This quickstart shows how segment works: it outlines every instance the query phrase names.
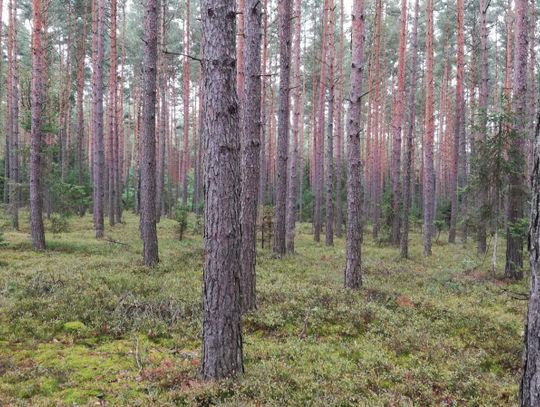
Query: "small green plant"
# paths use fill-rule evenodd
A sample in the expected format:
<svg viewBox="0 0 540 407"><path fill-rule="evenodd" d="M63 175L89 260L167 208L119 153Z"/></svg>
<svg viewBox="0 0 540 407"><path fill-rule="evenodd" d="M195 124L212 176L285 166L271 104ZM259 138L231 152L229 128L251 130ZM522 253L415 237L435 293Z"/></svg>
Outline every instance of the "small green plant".
<svg viewBox="0 0 540 407"><path fill-rule="evenodd" d="M0 248L6 247L8 244L8 243L5 239L4 233L2 228L0 228Z"/></svg>
<svg viewBox="0 0 540 407"><path fill-rule="evenodd" d="M177 227L178 235L179 240L183 240L184 234L186 230L188 225L188 221L187 220L189 211L187 207L185 206L178 206L176 209L175 215L175 219L177 223Z"/></svg>
<svg viewBox="0 0 540 407"><path fill-rule="evenodd" d="M51 232L55 235L56 235L69 232L69 221L67 217L65 216L54 214L56 215L51 216Z"/></svg>
<svg viewBox="0 0 540 407"><path fill-rule="evenodd" d="M444 228L446 223L445 220L441 219L439 219L434 221L434 225L437 231L436 243L437 242L439 242L439 240L441 233Z"/></svg>

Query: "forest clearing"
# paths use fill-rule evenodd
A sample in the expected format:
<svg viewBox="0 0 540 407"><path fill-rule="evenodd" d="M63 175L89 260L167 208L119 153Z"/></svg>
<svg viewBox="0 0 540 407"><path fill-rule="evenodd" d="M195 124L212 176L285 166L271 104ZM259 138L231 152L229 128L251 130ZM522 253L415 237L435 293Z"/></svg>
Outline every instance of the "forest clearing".
<svg viewBox="0 0 540 407"><path fill-rule="evenodd" d="M490 263L475 254L472 246L448 245L443 238L435 244L433 257L422 256L421 237L416 229L412 235L410 260L399 260L398 249L376 245L370 238L364 244L365 289L352 295L342 288L344 241L336 238L335 247L313 244L310 224L300 224L296 254L280 260L268 249L258 249L258 309L243 317L246 373L240 380L207 384L199 379L200 359L202 253L195 218L191 218L185 240L178 241L174 221L164 218L158 227L162 262L150 271L141 266L142 245L137 234L137 217L126 213L126 223L106 230L106 240L95 241L90 217L72 220L69 232L49 236L49 251L40 254L29 250L27 231L5 233L10 243L0 267L0 387L0 405L15 405L17 401L31 405L98 405L101 399L108 405L231 405L313 405L368 406L449 405L507 406L516 404L522 349L523 315L527 304L518 294L527 292L527 283L491 279Z"/></svg>

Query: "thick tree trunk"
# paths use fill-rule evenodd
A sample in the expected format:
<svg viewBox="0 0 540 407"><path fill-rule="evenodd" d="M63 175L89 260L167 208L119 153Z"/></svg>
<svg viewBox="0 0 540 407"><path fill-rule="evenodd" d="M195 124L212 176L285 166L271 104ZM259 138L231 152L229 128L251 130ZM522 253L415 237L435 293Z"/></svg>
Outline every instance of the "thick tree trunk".
<svg viewBox="0 0 540 407"><path fill-rule="evenodd" d="M362 284L361 259L362 225L362 169L360 136L361 128L362 87L364 64L364 35L365 25L364 0L354 0L352 14L352 46L350 104L348 115L348 167L347 190L348 217L346 227L347 238L346 251L346 266L344 276L345 288L358 289Z"/></svg>
<svg viewBox="0 0 540 407"><path fill-rule="evenodd" d="M140 150L141 157L140 162L140 229L144 246L144 265L153 266L159 261L156 222L156 111L157 43L157 0L145 0L144 7L144 37L143 60L143 92L142 123L143 129Z"/></svg>
<svg viewBox="0 0 540 407"><path fill-rule="evenodd" d="M245 40L244 51L244 97L241 108L242 120L242 160L241 164L242 174L241 207L241 213L240 217L242 233L241 258L241 304L243 312L254 309L256 305L256 277L255 273L256 257L256 229L258 210L260 171L261 101L261 5L259 0L245 0L243 14Z"/></svg>
<svg viewBox="0 0 540 407"><path fill-rule="evenodd" d="M290 99L289 95L290 89L291 35L292 0L278 0L279 37L280 47L280 56L279 67L280 73L279 96L278 129L277 151L276 176L275 231L274 229L273 251L281 257L286 253L286 208L287 186L287 172L289 135Z"/></svg>
<svg viewBox="0 0 540 407"><path fill-rule="evenodd" d="M433 153L434 128L433 99L434 82L433 75L434 62L433 43L434 34L433 21L433 0L426 0L426 76L425 80L426 88L425 127L424 147L423 151L424 163L423 194L423 233L424 255L431 255L432 240L434 212L434 176Z"/></svg>
<svg viewBox="0 0 540 407"><path fill-rule="evenodd" d="M411 198L411 184L413 172L413 160L415 116L415 100L417 80L418 60L418 31L419 9L419 0L416 0L411 45L412 62L411 63L411 75L408 104L409 108L407 136L406 145L405 168L403 182L403 212L401 242L401 258L408 258L409 215L409 211Z"/></svg>
<svg viewBox="0 0 540 407"><path fill-rule="evenodd" d="M104 23L105 13L104 0L93 0L93 36L92 40L93 56L93 81L92 85L93 99L93 180L94 187L93 194L93 210L94 226L96 234L96 238L101 239L104 235L104 210L103 206L104 198L104 173L105 161L104 157L103 122L103 73L104 51Z"/></svg>
<svg viewBox="0 0 540 407"><path fill-rule="evenodd" d="M534 144L534 153L531 171L532 193L530 216L529 243L529 255L531 270L530 295L524 333L523 372L520 387L520 407L534 407L540 405L540 342L539 338L540 330L540 211L540 114L536 126L536 132Z"/></svg>
<svg viewBox="0 0 540 407"><path fill-rule="evenodd" d="M41 125L42 103L42 49L41 32L43 28L42 23L41 14L43 13L41 0L33 0L32 5L33 22L32 37L32 79L31 138L30 163L30 216L32 243L33 248L37 250L45 250L45 238L42 214L41 177Z"/></svg>
<svg viewBox="0 0 540 407"><path fill-rule="evenodd" d="M527 56L529 36L527 26L527 15L528 7L527 0L515 0L515 9L514 54L513 76L512 115L513 124L511 129L513 137L508 153L509 159L513 166L509 179L507 222L506 257L505 274L506 278L519 279L523 278L523 236L512 230L522 218L524 214L524 204L526 200L524 149L527 127L527 108L526 104L527 88Z"/></svg>
<svg viewBox="0 0 540 407"><path fill-rule="evenodd" d="M204 120L206 153L205 160L205 224L204 243L205 249L204 272L204 306L202 364L202 376L205 380L220 379L241 374L243 370L242 335L241 331L240 274L241 227L240 222L240 148L238 102L236 92L236 57L235 53L236 35L236 12L234 0L203 0L201 4L202 16L202 34L204 93L205 97Z"/></svg>

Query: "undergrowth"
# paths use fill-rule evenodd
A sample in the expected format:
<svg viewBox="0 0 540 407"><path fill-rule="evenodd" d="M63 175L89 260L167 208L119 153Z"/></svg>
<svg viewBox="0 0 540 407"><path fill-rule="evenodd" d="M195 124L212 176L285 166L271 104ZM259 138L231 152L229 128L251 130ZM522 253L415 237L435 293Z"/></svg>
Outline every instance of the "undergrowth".
<svg viewBox="0 0 540 407"><path fill-rule="evenodd" d="M314 243L308 225L299 225L295 256L276 260L268 249L259 249L257 271L258 309L243 318L245 375L237 380L210 384L199 381L201 318L202 238L188 228L183 240L179 241L176 220L164 219L158 226L161 262L154 270L142 267L142 246L138 234L138 218L126 213L125 222L107 230L105 240L95 241L90 217L70 219L69 230L47 235L49 249L44 252L31 252L27 231L4 233L7 246L0 250L0 405L62 406L81 405L171 406L175 405L362 406L507 406L516 404L521 359L523 319L526 303L507 293L527 291L527 282L491 281L489 261L477 257L472 243L468 246L443 244L443 235L431 258L421 256L421 236L412 233L411 260L398 260L398 248L377 245L366 235L363 251L364 287L356 293L343 289L344 239L337 239L333 249Z"/></svg>

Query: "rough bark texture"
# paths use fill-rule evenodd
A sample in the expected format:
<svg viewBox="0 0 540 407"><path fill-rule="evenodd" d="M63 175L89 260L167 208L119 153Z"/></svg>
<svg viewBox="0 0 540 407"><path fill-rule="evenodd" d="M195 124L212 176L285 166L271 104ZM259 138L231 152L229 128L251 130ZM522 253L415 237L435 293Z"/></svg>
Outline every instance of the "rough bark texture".
<svg viewBox="0 0 540 407"><path fill-rule="evenodd" d="M274 229L273 251L282 257L286 252L286 208L287 186L287 169L289 144L290 90L291 34L292 0L278 0L278 7L280 55L279 68L280 75L279 94L278 129L276 175L275 231Z"/></svg>
<svg viewBox="0 0 540 407"><path fill-rule="evenodd" d="M540 405L540 282L540 115L537 122L534 146L534 151L531 174L532 195L530 217L529 242L529 255L531 270L530 295L524 333L523 372L520 387L520 406L525 407L534 407Z"/></svg>
<svg viewBox="0 0 540 407"><path fill-rule="evenodd" d="M156 222L156 134L156 100L157 52L157 0L146 0L144 4L144 37L143 60L143 98L142 117L143 127L141 143L140 160L141 181L140 192L140 229L144 246L144 264L151 267L159 261Z"/></svg>
<svg viewBox="0 0 540 407"><path fill-rule="evenodd" d="M242 116L242 164L241 218L242 237L241 258L242 276L241 280L242 310L247 311L256 308L256 281L255 276L256 254L256 229L258 208L260 173L260 148L261 122L260 118L261 98L261 5L259 0L244 0L244 31L245 35L244 56L244 97L241 108Z"/></svg>
<svg viewBox="0 0 540 407"><path fill-rule="evenodd" d="M352 15L352 46L350 104L348 115L348 152L347 205L348 205L346 231L347 235L346 252L346 265L344 279L346 288L357 289L362 286L361 259L362 225L362 169L360 135L361 127L362 88L364 64L364 33L365 27L364 0L354 0Z"/></svg>
<svg viewBox="0 0 540 407"><path fill-rule="evenodd" d="M523 237L518 233L513 233L513 228L522 218L524 214L524 204L526 199L525 182L524 142L526 138L527 122L527 108L526 104L527 90L527 56L529 35L527 28L527 14L528 9L527 0L515 0L514 56L512 90L512 141L508 154L513 167L509 179L508 203L505 278L520 279L523 275L522 269L523 265Z"/></svg>
<svg viewBox="0 0 540 407"><path fill-rule="evenodd" d="M409 107L408 124L406 144L405 168L403 182L403 212L401 242L401 258L408 258L409 213L411 197L411 191L413 151L414 132L415 122L415 100L417 79L418 59L418 30L419 8L419 0L416 0L411 45L412 62L411 63L411 77L408 103Z"/></svg>
<svg viewBox="0 0 540 407"><path fill-rule="evenodd" d="M405 54L406 49L407 15L407 0L401 0L401 11L400 38L398 64L398 84L395 102L393 133L393 149L392 172L392 223L391 240L394 245L398 245L400 241L401 187L401 156L403 105L403 101L405 94L405 67L406 63Z"/></svg>
<svg viewBox="0 0 540 407"><path fill-rule="evenodd" d="M425 79L426 89L425 124L424 146L423 150L424 164L423 193L423 203L424 207L423 214L423 233L424 255L431 255L432 239L434 213L434 173L433 152L434 130L433 99L434 84L433 73L434 64L433 41L434 34L433 21L433 0L426 0L426 75Z"/></svg>
<svg viewBox="0 0 540 407"><path fill-rule="evenodd" d="M93 183L94 187L93 192L93 210L94 226L96 234L96 238L101 239L104 235L104 210L103 206L104 196L104 172L105 160L104 156L103 123L103 73L104 51L104 21L105 13L104 0L93 0L93 35L92 39L93 59L93 76L92 80L93 114Z"/></svg>
<svg viewBox="0 0 540 407"><path fill-rule="evenodd" d="M236 92L236 57L235 53L236 21L235 0L202 0L201 5L204 90L205 99L204 120L206 153L205 164L204 292L203 297L204 306L202 364L202 377L206 380L219 379L243 373L242 335L240 321L241 312L240 295L240 260L241 238L240 215L240 148L238 104Z"/></svg>
<svg viewBox="0 0 540 407"><path fill-rule="evenodd" d="M296 213L298 194L298 170L297 166L299 151L299 129L303 122L301 124L300 110L301 112L300 101L301 92L300 79L300 53L301 31L301 0L295 0L295 11L294 56L295 60L294 73L294 100L293 123L293 146L289 171L289 179L287 203L286 226L286 249L288 253L294 253L295 226L297 213Z"/></svg>
<svg viewBox="0 0 540 407"><path fill-rule="evenodd" d="M30 172L30 216L32 243L33 248L37 250L45 250L45 236L42 216L41 175L41 124L42 102L42 49L41 32L43 27L41 18L42 8L41 0L33 0L32 5L33 20L32 41L32 99L31 118L32 122L31 129Z"/></svg>

